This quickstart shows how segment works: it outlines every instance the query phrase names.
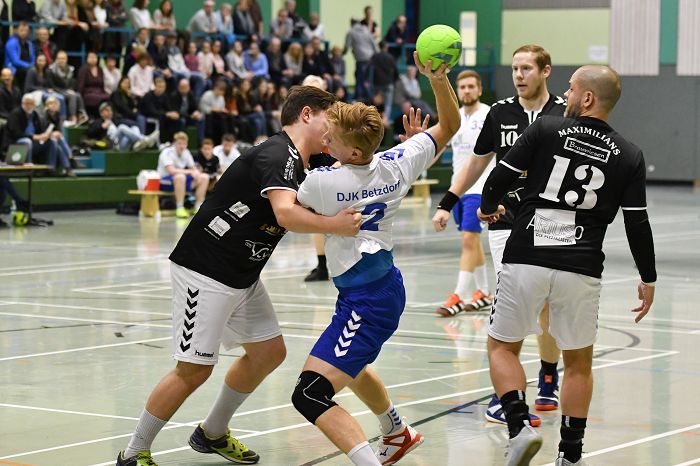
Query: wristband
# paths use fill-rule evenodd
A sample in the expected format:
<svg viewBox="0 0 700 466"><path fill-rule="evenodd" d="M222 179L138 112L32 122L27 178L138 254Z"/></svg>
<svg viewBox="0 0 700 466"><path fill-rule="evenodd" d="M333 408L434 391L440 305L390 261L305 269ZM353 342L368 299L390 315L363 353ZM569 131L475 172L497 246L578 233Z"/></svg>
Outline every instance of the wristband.
<svg viewBox="0 0 700 466"><path fill-rule="evenodd" d="M461 199L456 195L448 190L439 203L436 209L441 209L450 212L454 206Z"/></svg>
<svg viewBox="0 0 700 466"><path fill-rule="evenodd" d="M646 286L654 288L656 284L656 282L648 282L650 283L644 282L642 280L642 284L644 284Z"/></svg>

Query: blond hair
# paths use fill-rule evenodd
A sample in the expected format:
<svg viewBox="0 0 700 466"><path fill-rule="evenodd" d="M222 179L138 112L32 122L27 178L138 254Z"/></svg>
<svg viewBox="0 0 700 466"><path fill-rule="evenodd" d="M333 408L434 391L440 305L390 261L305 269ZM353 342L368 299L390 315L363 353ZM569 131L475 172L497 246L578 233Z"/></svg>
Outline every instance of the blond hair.
<svg viewBox="0 0 700 466"><path fill-rule="evenodd" d="M174 141L179 140L183 140L187 142L188 140L188 136L186 132L181 131L179 132L178 132L173 135L173 139Z"/></svg>
<svg viewBox="0 0 700 466"><path fill-rule="evenodd" d="M337 136L346 144L351 146L361 151L364 159L371 157L383 139L384 133L384 129L382 117L376 107L367 105L359 102L351 104L340 102L336 102L327 110L327 118L329 122L338 128Z"/></svg>

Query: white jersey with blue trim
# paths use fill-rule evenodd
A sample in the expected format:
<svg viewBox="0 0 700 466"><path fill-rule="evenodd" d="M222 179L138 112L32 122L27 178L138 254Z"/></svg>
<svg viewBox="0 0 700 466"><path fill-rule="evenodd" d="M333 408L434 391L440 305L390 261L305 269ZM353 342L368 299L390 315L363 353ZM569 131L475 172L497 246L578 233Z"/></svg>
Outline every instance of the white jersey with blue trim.
<svg viewBox="0 0 700 466"><path fill-rule="evenodd" d="M485 104L480 103L478 108L472 114L466 115L464 106L460 109L461 121L460 128L450 141L453 155L452 163L453 169L453 173L450 184L454 184L457 175L470 157L474 157L474 149L475 145L491 107ZM495 158L489 164L481 176L475 183L465 194L481 194L484 184L495 164Z"/></svg>
<svg viewBox="0 0 700 466"><path fill-rule="evenodd" d="M417 179L436 155L436 141L426 132L422 132L387 151L375 154L368 165L344 165L340 167L321 167L311 171L301 185L297 194L298 202L322 215L333 216L342 210L351 207L362 214L362 222L359 233L353 237L328 235L325 246L327 262L331 276L336 277L344 273L362 259L362 253L373 254L383 249L389 251L393 249L392 229L394 217L401 201L409 191L413 182Z"/></svg>

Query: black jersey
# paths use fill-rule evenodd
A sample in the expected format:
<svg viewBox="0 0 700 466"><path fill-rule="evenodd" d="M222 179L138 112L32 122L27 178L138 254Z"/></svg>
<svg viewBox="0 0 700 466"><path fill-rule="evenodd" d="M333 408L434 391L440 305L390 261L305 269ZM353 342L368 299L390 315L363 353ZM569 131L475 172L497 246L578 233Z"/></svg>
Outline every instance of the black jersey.
<svg viewBox="0 0 700 466"><path fill-rule="evenodd" d="M317 154L311 154L309 161L309 171L320 167L330 167L338 161L334 157L329 154L324 152Z"/></svg>
<svg viewBox="0 0 700 466"><path fill-rule="evenodd" d="M571 118L544 116L526 130L499 165L499 173L512 177L524 170L528 171L525 190L512 230L504 251L503 262L529 264L573 272L594 277L602 277L604 257L602 246L607 227L614 219L620 207L624 210L646 210L645 177L645 164L641 150L626 140L602 120L589 117ZM496 203L497 189L491 201ZM492 173L495 180L500 175Z"/></svg>
<svg viewBox="0 0 700 466"><path fill-rule="evenodd" d="M286 133L282 132L251 148L233 162L233 169L226 170L214 189L190 223L170 256L173 262L234 288L243 289L254 284L276 246L286 232L278 223L266 194L267 190L282 189L296 192L305 177L303 159Z"/></svg>
<svg viewBox="0 0 700 466"><path fill-rule="evenodd" d="M493 104L485 120L474 149L475 155L479 156L495 152L497 161L501 161L516 141L529 125L533 123L539 116L546 115L563 116L566 104L564 98L551 94L549 99L540 111L528 111L522 107L517 96L508 97ZM516 213L523 194L527 173L523 173L519 179L514 182L501 202L506 207L506 214L499 219L499 221L489 226L489 230L510 230Z"/></svg>

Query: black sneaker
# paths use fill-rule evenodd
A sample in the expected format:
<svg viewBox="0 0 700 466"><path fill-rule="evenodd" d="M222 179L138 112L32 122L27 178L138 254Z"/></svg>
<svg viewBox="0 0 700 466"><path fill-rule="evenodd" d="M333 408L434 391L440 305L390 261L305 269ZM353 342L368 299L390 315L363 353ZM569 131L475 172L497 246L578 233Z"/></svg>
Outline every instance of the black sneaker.
<svg viewBox="0 0 700 466"><path fill-rule="evenodd" d="M230 434L230 430L223 436L216 439L211 439L207 437L200 424L189 439L189 445L197 452L209 454L217 454L231 462L241 464L253 464L258 462L260 458L258 454L249 449Z"/></svg>
<svg viewBox="0 0 700 466"><path fill-rule="evenodd" d="M328 269L316 267L304 278L305 283L306 282L323 281L327 281L329 278Z"/></svg>
<svg viewBox="0 0 700 466"><path fill-rule="evenodd" d="M123 458L123 452L120 452L117 459L116 466L157 466L157 464L152 458L150 451L144 451L139 453L129 458Z"/></svg>

